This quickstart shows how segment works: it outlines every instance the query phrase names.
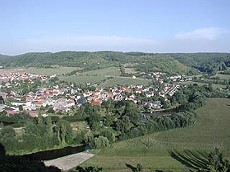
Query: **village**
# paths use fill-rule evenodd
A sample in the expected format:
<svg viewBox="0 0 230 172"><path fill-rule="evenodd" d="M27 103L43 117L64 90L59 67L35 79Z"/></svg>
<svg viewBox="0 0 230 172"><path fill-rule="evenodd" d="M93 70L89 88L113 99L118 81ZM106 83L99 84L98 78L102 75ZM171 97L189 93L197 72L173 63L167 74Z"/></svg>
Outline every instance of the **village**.
<svg viewBox="0 0 230 172"><path fill-rule="evenodd" d="M140 75L151 77L153 80L154 85L145 86L141 85L117 86L109 88L97 88L95 84L87 83L87 87L83 89L73 85L64 86L58 82L51 81L57 76L55 75L40 75L23 72L11 72L0 74L0 79L1 83L0 88L0 97L3 101L0 101L0 112L4 111L8 115L13 115L17 114L21 111L26 111L31 117L38 117L40 110L45 108L49 109L53 112L66 113L72 109L70 108L80 108L84 103L89 103L93 106L100 106L105 101L111 99L115 101L121 101L128 100L140 104L147 109L151 111L164 109L163 104L168 101L168 99L178 91L181 87L178 83L186 80L186 77L179 75L166 77L166 73L157 72L149 73L151 74L141 73ZM28 87L33 87L33 91L29 90L21 91ZM36 83L35 87L32 86ZM166 79L169 82L165 82ZM40 114L45 116L46 114ZM159 99L160 96L161 102Z"/></svg>

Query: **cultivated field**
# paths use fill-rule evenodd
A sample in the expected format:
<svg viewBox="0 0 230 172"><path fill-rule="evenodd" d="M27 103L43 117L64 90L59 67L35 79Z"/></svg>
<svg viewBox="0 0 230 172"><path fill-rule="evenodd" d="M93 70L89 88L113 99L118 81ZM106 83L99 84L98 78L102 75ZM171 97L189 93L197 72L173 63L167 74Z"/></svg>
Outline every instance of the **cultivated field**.
<svg viewBox="0 0 230 172"><path fill-rule="evenodd" d="M69 82L74 82L78 84L80 83L84 83L99 84L103 81L105 81L109 78L107 77L115 77L120 75L120 69L117 67L110 67L106 68L100 69L88 71L80 73L76 74L78 75L66 76L60 76L60 79Z"/></svg>
<svg viewBox="0 0 230 172"><path fill-rule="evenodd" d="M189 84L196 84L200 86L204 85L208 85L208 83L196 82L190 81L188 81L181 84L191 85ZM214 89L219 88L226 88L226 85L216 84L212 84L212 85Z"/></svg>
<svg viewBox="0 0 230 172"><path fill-rule="evenodd" d="M125 73L130 74L134 74L138 72L134 69L136 68L125 68Z"/></svg>
<svg viewBox="0 0 230 172"><path fill-rule="evenodd" d="M60 79L68 82L85 83L99 84L99 87L105 88L106 87L112 87L118 85L126 86L127 85L147 85L152 81L150 80L141 78L137 78L133 79L132 77L121 77L120 74L121 76L120 68L118 67L110 67L106 68L94 70L83 72L76 75L68 76L60 76Z"/></svg>
<svg viewBox="0 0 230 172"><path fill-rule="evenodd" d="M86 75L99 76L120 76L121 72L120 73L120 68L118 67L110 67L106 68L100 69L88 71L87 72L83 72L82 75Z"/></svg>
<svg viewBox="0 0 230 172"><path fill-rule="evenodd" d="M45 75L51 75L55 74L59 75L68 73L75 70L79 70L81 68L77 67L60 67L48 68L44 68L28 67L30 68L26 68L25 71L31 73Z"/></svg>
<svg viewBox="0 0 230 172"><path fill-rule="evenodd" d="M230 81L230 75L221 74L217 74L217 76L221 79L229 79Z"/></svg>
<svg viewBox="0 0 230 172"><path fill-rule="evenodd" d="M225 153L227 158L230 158L230 131L229 127L230 119L230 99L209 99L207 105L197 110L198 114L198 120L196 124L186 128L156 133L113 144L111 148L107 148L102 150L95 156L83 164L86 165L102 166L106 171L130 171L125 164L135 165L140 162L145 169L145 171L151 171L156 169L178 171L189 171L181 163L172 158L169 154L169 150L183 150L187 149L205 151L211 151L215 147L220 147Z"/></svg>
<svg viewBox="0 0 230 172"><path fill-rule="evenodd" d="M101 87L112 87L118 85L124 86L135 85L148 85L151 81L151 80L140 78L136 78L134 79L130 77L114 77L116 78L109 79L99 85Z"/></svg>
<svg viewBox="0 0 230 172"><path fill-rule="evenodd" d="M85 83L99 83L103 80L106 80L107 78L108 77L100 76L92 76L88 75L90 76L82 75L77 75L75 76L61 76L59 77L60 79L61 80L69 82L75 82L76 84Z"/></svg>

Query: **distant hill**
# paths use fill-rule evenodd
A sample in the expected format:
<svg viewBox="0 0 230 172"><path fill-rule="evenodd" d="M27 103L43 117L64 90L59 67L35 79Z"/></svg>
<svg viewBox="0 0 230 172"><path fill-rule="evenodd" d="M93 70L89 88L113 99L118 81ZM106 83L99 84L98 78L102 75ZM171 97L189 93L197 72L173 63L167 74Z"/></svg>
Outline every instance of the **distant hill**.
<svg viewBox="0 0 230 172"><path fill-rule="evenodd" d="M10 57L10 56L0 54L0 59L4 59Z"/></svg>
<svg viewBox="0 0 230 172"><path fill-rule="evenodd" d="M48 52L40 53L41 52L33 53L26 53L21 55L13 56L8 56L0 55L0 66L11 67L32 67L30 66L39 67L48 67L53 65L66 66L73 66L80 67L86 69L92 69L103 68L109 66L119 65L127 63L134 63L139 64L134 67L140 71L161 71L169 73L193 73L197 70L204 72L212 72L217 70L221 70L225 68L230 65L230 53L171 53L167 54L151 53L131 52L127 53L110 51L86 52L63 51L63 52L52 53Z"/></svg>
<svg viewBox="0 0 230 172"><path fill-rule="evenodd" d="M230 65L230 53L177 53L173 54L170 54L173 58L186 65L197 69L202 72L210 73L214 73L219 70L226 70Z"/></svg>

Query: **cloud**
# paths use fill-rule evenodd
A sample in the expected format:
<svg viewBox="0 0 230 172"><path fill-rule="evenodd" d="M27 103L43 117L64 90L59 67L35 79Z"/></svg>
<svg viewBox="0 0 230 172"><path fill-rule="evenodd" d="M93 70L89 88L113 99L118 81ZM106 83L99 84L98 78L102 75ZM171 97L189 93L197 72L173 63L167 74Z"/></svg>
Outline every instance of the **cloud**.
<svg viewBox="0 0 230 172"><path fill-rule="evenodd" d="M177 33L175 36L176 39L187 40L215 40L223 33L223 29L222 29L215 27L205 27L207 28L202 28L196 29L192 31L187 32Z"/></svg>
<svg viewBox="0 0 230 172"><path fill-rule="evenodd" d="M125 51L136 51L138 50L145 51L157 45L157 42L150 39L132 37L112 36L95 35L83 36L70 35L68 36L53 36L40 38L28 39L24 40L24 45L27 45L33 49L33 51L47 51L59 51L63 49L64 50L78 50L95 51L104 50Z"/></svg>
<svg viewBox="0 0 230 172"><path fill-rule="evenodd" d="M175 39L156 39L136 37L121 36L111 35L66 35L62 36L58 35L53 35L21 39L20 41L11 41L0 43L0 54L4 54L13 55L20 54L28 52L48 52L71 51L121 51L125 52L134 51L159 53L162 52L225 52L229 52L229 32L216 28L206 28L198 29L190 32L184 33L176 34Z"/></svg>

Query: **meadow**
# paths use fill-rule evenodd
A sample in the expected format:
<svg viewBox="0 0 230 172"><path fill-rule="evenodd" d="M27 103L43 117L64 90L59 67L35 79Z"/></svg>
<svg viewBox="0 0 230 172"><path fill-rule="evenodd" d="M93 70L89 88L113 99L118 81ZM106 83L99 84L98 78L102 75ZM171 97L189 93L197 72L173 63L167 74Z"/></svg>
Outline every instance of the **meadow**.
<svg viewBox="0 0 230 172"><path fill-rule="evenodd" d="M135 85L149 85L151 82L151 80L140 78L134 78L136 79L129 77L114 77L109 79L104 82L102 82L99 86L103 88L108 87L112 87L118 85L124 86Z"/></svg>
<svg viewBox="0 0 230 172"><path fill-rule="evenodd" d="M101 69L93 70L92 70L84 72L78 73L77 75L65 76L60 76L60 80L63 80L69 82L82 83L100 84L103 80L104 82L109 79L108 78L108 77L112 77L119 76L120 74L120 69L117 67L110 67Z"/></svg>
<svg viewBox="0 0 230 172"><path fill-rule="evenodd" d="M134 69L136 68L125 68L125 73L130 74L134 74L138 72Z"/></svg>
<svg viewBox="0 0 230 172"><path fill-rule="evenodd" d="M181 83L187 85L196 84L200 86L204 85L208 85L208 83L197 82L191 81L187 81L183 83ZM226 85L216 84L212 84L212 85L214 89L221 88L226 88Z"/></svg>
<svg viewBox="0 0 230 172"><path fill-rule="evenodd" d="M220 74L215 75L217 76L221 79L226 79L230 80L230 75Z"/></svg>
<svg viewBox="0 0 230 172"><path fill-rule="evenodd" d="M74 76L61 76L59 77L60 79L61 80L69 82L75 82L76 84L85 83L98 83L102 82L102 81L107 79L107 77L101 76L95 76L87 75L89 76L83 75L74 75L76 76L72 75Z"/></svg>
<svg viewBox="0 0 230 172"><path fill-rule="evenodd" d="M120 68L118 67L109 67L101 69L87 71L76 74L78 75L66 76L60 76L60 79L68 82L85 83L87 83L88 82L93 84L97 82L98 86L103 88L112 87L118 85L126 86L127 85L148 85L151 81L151 80L140 78L125 77L119 76L121 75Z"/></svg>
<svg viewBox="0 0 230 172"><path fill-rule="evenodd" d="M230 117L229 113L230 109L230 99L219 98L214 100L214 98L208 100L207 104L203 107L197 110L198 116L197 123L186 128L176 129L168 131L156 133L115 143L109 148L103 149L92 158L84 163L83 165L91 165L103 167L105 171L131 171L126 166L126 164L130 164L134 166L138 163L142 164L145 170L143 171L153 171L157 169L176 171L188 171L188 169L169 155L169 151L176 150L180 151L185 150L197 150L205 152L211 151L214 147L218 147L223 150L227 158L230 159L230 134L229 129Z"/></svg>
<svg viewBox="0 0 230 172"><path fill-rule="evenodd" d="M25 69L26 72L31 73L43 75L51 75L55 74L60 75L68 73L75 70L79 70L81 68L77 67L60 67L56 66L58 67L48 68L42 68L30 67Z"/></svg>
<svg viewBox="0 0 230 172"><path fill-rule="evenodd" d="M120 76L121 72L120 73L120 68L118 67L106 67L108 68L104 68L95 70L87 71L80 74L85 75L91 75L96 76L94 75L99 76Z"/></svg>

